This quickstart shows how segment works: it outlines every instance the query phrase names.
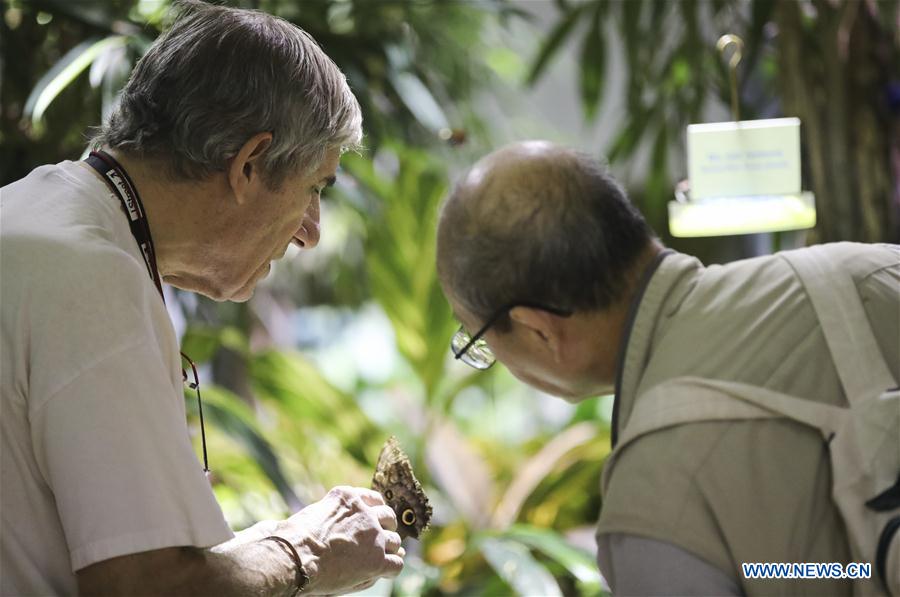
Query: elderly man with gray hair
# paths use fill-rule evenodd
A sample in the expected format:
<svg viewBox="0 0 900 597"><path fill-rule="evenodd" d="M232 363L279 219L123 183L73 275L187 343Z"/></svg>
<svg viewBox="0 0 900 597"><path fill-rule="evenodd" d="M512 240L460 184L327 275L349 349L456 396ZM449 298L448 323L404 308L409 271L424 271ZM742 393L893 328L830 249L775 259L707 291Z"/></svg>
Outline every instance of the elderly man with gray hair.
<svg viewBox="0 0 900 597"><path fill-rule="evenodd" d="M2 189L2 451L2 541L0 594L241 594L348 593L400 572L404 555L393 512L375 491L341 486L286 520L264 522L236 534L230 530L192 449L185 422L182 367L176 337L162 298L161 281L219 300L245 301L290 243L310 250L319 240L319 194L334 181L341 153L360 144L361 111L341 72L306 33L291 24L262 13L184 1L182 14L140 60L123 92L120 105L94 141L95 150L86 161L44 166Z"/></svg>
<svg viewBox="0 0 900 597"><path fill-rule="evenodd" d="M524 142L502 148L479 161L458 184L444 206L438 228L437 265L442 287L462 327L452 339L454 357L482 370L499 361L526 384L571 401L615 392L611 440L616 449L604 468L602 508L597 535L599 565L616 595L695 595L852 594L851 578L747 577L741 564L761 562L851 562L850 540L832 493L831 456L819 430L785 417L765 416L731 400L724 390L766 395L805 412L849 404L848 373L873 372L870 385L880 393L896 386L900 368L900 247L841 243L708 267L692 257L664 248L605 168L588 155L545 142ZM834 322L853 316L852 341L841 344L852 358L839 360L832 354ZM877 594L878 577L891 580L891 572L873 558L871 583L863 594ZM884 432L884 446L900 448L900 425ZM799 273L812 259L827 274L815 280ZM877 498L879 508L900 490L900 481ZM889 522L881 539L873 532L870 542L890 546ZM831 306L830 318L821 317L822 298ZM898 424L900 413L883 408Z"/></svg>

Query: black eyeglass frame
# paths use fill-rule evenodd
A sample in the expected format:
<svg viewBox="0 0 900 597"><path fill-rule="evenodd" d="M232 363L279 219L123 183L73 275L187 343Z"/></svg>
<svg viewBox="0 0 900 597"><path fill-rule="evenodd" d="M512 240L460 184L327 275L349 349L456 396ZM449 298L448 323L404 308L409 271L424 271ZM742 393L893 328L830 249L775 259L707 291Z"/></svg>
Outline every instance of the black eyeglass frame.
<svg viewBox="0 0 900 597"><path fill-rule="evenodd" d="M499 319L503 315L515 307L524 307L542 310L561 317L568 317L573 315L574 311L552 307L539 303L524 301L517 301L508 304L497 310L475 334L471 336L469 342L458 351L453 350L451 342L451 350L456 360L461 359L483 336Z"/></svg>
<svg viewBox="0 0 900 597"><path fill-rule="evenodd" d="M199 375L197 370L197 366L191 358L183 352L179 352L182 359L188 363L194 380L190 381L186 370L182 367L182 376L185 387L195 391L197 399L201 434L201 439L203 463L203 471L208 477L211 472L208 465L208 458L206 442L205 427L200 389Z"/></svg>

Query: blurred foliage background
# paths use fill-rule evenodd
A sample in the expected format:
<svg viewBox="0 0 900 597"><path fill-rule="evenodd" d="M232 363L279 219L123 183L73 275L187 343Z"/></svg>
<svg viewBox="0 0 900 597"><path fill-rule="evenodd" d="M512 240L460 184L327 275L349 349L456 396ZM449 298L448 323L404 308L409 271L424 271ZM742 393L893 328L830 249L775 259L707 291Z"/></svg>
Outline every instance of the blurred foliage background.
<svg viewBox="0 0 900 597"><path fill-rule="evenodd" d="M434 503L433 528L421 541L408 546L407 568L397 580L379 582L368 594L596 595L604 591L594 563L592 527L600 510L599 474L609 447L610 397L597 397L574 407L525 388L500 367L477 374L449 358L448 341L456 326L437 283L433 262L436 212L454 177L481 155L504 142L541 136L604 156L666 243L716 263L805 242L842 240L897 241L900 198L900 9L896 0L678 0L483 0L470 2L410 0L229 0L229 5L260 9L296 23L312 34L347 75L365 113L366 151L344 157L339 183L323 206L323 239L316 251L279 262L249 304L221 304L169 289L171 312L186 352L201 365L214 488L231 524L238 529L264 518L282 517L338 484L368 485L380 446L389 434L398 435ZM1 6L0 184L16 181L38 165L81 157L89 131L109 113L130 70L170 17L170 0L5 0ZM817 195L819 224L811 233L686 240L666 235L665 207L676 181L685 177L684 127L692 122L729 120L727 73L714 45L722 33L738 33L746 42L739 92L743 118L799 116L803 124L804 185Z"/></svg>

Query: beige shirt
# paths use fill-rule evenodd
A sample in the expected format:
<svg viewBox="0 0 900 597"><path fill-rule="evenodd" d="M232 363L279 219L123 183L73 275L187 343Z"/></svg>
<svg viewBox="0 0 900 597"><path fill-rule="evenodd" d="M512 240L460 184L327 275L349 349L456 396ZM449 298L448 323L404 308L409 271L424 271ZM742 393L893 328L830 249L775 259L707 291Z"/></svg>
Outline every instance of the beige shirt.
<svg viewBox="0 0 900 597"><path fill-rule="evenodd" d="M116 556L178 545L212 546L232 537L191 444L186 424L179 353L174 330L133 239L120 204L103 183L79 163L66 162L36 169L27 177L0 190L0 380L2 491L0 547L0 595L75 594L75 570Z"/></svg>
<svg viewBox="0 0 900 597"><path fill-rule="evenodd" d="M687 550L735 579L746 594L850 594L849 581L807 580L746 580L741 573L741 562L848 562L850 557L842 521L830 498L831 482L827 449L817 432L786 420L707 422L677 426L643 437L622 452L605 491L598 533L634 535L666 542ZM617 394L616 427L624 429L635 401L649 389L666 380L687 375L747 383L803 398L841 405L847 404L815 315L799 280L784 260L771 256L706 268L689 256L674 253L663 260L645 288L629 336ZM900 379L900 252L894 247L843 243L830 246L837 259L845 260L859 291L876 338L894 377Z"/></svg>

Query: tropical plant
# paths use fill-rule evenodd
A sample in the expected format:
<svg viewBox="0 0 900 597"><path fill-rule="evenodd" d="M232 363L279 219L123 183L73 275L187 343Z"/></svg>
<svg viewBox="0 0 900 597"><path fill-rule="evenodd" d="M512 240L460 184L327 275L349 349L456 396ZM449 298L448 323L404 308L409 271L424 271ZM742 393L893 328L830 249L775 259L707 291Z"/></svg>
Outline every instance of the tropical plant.
<svg viewBox="0 0 900 597"><path fill-rule="evenodd" d="M409 2L405 0L306 0L302 2L231 0L229 5L262 10L297 23L310 33L345 72L364 111L368 147L376 147L383 139L398 138L417 143L433 143L458 128L484 134L484 127L465 101L479 84L490 77L488 69L468 57L480 51L482 23L486 17L505 19L517 11L503 0L487 0L475 6L452 2ZM2 181L17 180L49 155L77 157L83 151L85 130L100 123L116 103L116 95L133 66L172 15L173 0L12 0L0 24L4 73L2 137L4 144Z"/></svg>
<svg viewBox="0 0 900 597"><path fill-rule="evenodd" d="M747 44L739 67L741 116L747 119L777 115L797 116L801 119L807 182L816 195L819 218L813 241L859 240L880 241L900 239L900 172L893 157L900 151L900 32L900 4L895 0L862 3L856 0L741 1L729 0L662 2L654 0L587 0L583 2L558 1L559 19L535 56L528 81L537 81L569 40L580 38L580 91L587 118L593 117L604 98L603 85L612 45L621 39L626 63L627 111L618 133L605 150L611 162L631 161L645 139L651 147L644 192L645 207L657 221L672 193L673 181L687 172L672 148L687 124L702 121L710 102L729 104L728 76L715 48L717 39L726 32L740 35Z"/></svg>

